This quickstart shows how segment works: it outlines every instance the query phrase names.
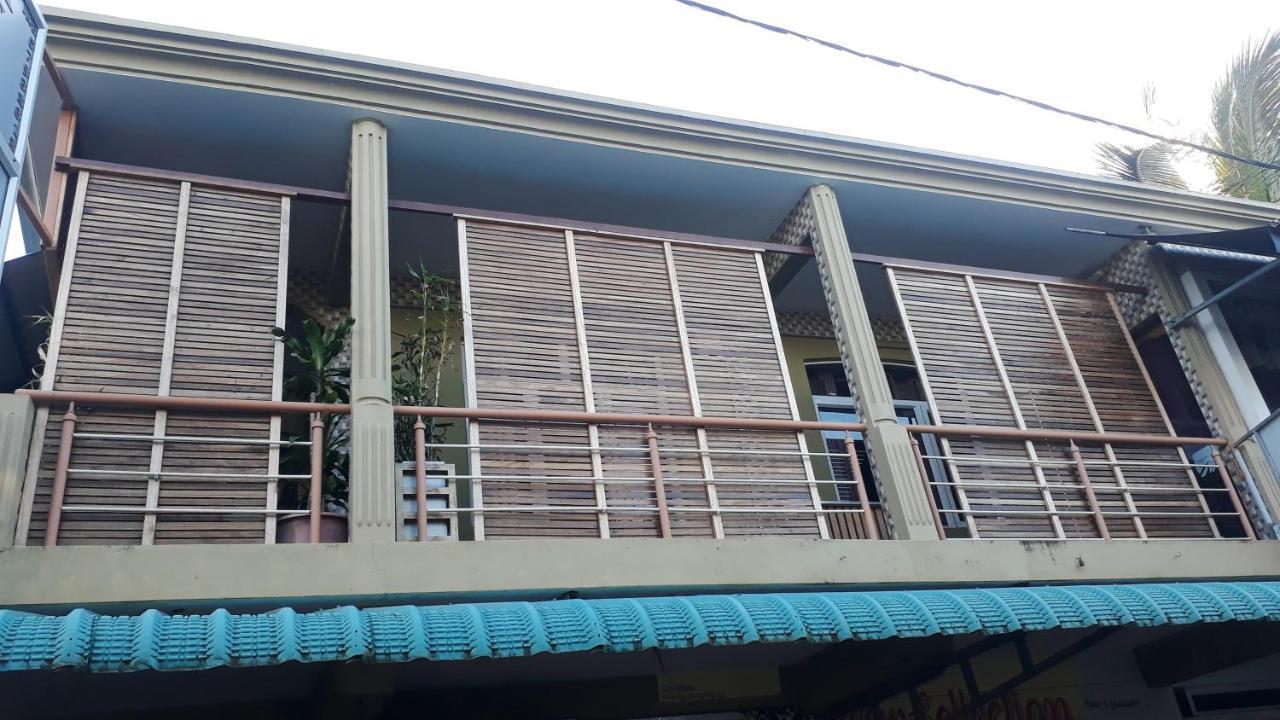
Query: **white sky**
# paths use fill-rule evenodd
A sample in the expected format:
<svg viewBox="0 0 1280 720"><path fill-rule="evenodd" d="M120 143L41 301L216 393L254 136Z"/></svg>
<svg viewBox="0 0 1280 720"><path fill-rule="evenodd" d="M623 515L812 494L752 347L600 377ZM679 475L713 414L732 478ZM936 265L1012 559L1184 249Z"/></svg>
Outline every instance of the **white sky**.
<svg viewBox="0 0 1280 720"><path fill-rule="evenodd" d="M648 104L1085 173L1097 172L1092 147L1099 140L1138 143L1139 139L873 63L690 9L671 0L514 0L416 1L223 0L215 4L161 0L58 0L52 5L475 73ZM1245 41L1280 25L1280 3L1275 0L1103 1L840 2L833 0L707 0L733 11L872 52L1081 111L1168 133L1193 134L1204 129L1212 85ZM1150 82L1157 88L1157 115L1174 126L1148 123L1141 105L1142 87ZM1211 176L1204 161L1192 159L1183 168L1193 189L1206 189Z"/></svg>

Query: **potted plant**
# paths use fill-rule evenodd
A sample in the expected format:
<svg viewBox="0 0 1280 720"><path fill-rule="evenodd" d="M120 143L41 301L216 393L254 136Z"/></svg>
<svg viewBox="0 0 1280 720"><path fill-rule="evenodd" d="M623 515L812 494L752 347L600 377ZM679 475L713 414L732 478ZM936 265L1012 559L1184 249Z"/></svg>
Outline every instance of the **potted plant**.
<svg viewBox="0 0 1280 720"><path fill-rule="evenodd" d="M434 274L419 260L417 267L409 266L406 270L413 281L412 296L416 314L412 331L399 336L399 346L393 354L392 374L393 400L398 406L440 406L443 374L454 360L459 341L458 325L461 306L455 282ZM440 423L436 417L396 416L394 430L394 446L400 469L402 492L412 498L416 484L414 425L420 420L425 427L425 456L429 478L429 492L438 497L454 497L450 477L454 474L453 466L443 462L440 445L452 423ZM450 520L445 536L456 537L457 525Z"/></svg>
<svg viewBox="0 0 1280 720"><path fill-rule="evenodd" d="M348 404L350 399L350 370L348 348L354 319L348 318L331 328L325 328L309 317L302 324L300 336L295 336L278 327L272 331L278 341L283 343L293 368L283 387L286 399L331 404ZM347 503L349 491L349 453L347 417L334 414L325 414L320 417L323 428L321 480L324 506L321 521L321 542L345 542L347 538ZM279 501L282 508L309 510L310 480L292 478L280 483ZM309 541L309 513L281 516L277 522L277 541L283 543ZM310 475L310 447L294 446L280 465L292 475Z"/></svg>

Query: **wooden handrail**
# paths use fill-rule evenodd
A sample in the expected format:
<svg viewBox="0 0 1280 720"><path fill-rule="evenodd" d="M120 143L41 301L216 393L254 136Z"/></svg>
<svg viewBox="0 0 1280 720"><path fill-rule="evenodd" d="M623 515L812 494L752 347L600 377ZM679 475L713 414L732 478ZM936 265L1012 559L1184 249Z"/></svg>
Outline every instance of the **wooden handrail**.
<svg viewBox="0 0 1280 720"><path fill-rule="evenodd" d="M678 415L653 415L564 411L416 406L393 406L394 414L402 416L435 417L450 417L497 421L533 421L647 426L645 425L791 431L806 430L833 430L863 432L868 428L864 423L721 417L701 417ZM157 396L117 393L100 393L80 391L52 391L21 389L17 393L31 397L36 403L76 402L85 406L136 407L154 409L273 414L312 413L331 414L350 414L350 404L340 404L191 397Z"/></svg>

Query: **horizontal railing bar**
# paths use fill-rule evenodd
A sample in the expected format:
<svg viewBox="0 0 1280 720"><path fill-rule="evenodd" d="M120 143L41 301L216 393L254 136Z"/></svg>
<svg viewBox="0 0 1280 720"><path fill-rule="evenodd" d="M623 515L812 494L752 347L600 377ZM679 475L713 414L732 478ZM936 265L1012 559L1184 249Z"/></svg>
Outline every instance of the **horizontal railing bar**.
<svg viewBox="0 0 1280 720"><path fill-rule="evenodd" d="M156 396L120 393L104 393L81 391L54 391L19 389L15 393L29 396L38 404L72 402L88 407L142 408L150 409L185 410L201 412L233 412L269 415L276 414L315 413L344 415L350 413L350 404L329 404L323 403L172 396Z"/></svg>
<svg viewBox="0 0 1280 720"><path fill-rule="evenodd" d="M205 444L302 446L310 446L310 441L276 440L249 438L206 437L194 436L160 436L129 434L87 432L76 432L73 437L87 439L105 439L147 441L154 442L185 442Z"/></svg>
<svg viewBox="0 0 1280 720"><path fill-rule="evenodd" d="M1086 515L1093 516L1100 513L1090 510L1083 510L1077 511L1063 510L978 510L944 509L940 508L939 513L962 515L1028 515L1041 516L1064 515ZM1135 517L1193 517L1197 518L1214 517L1227 517L1240 518L1235 512L1202 512L1138 511L1117 511L1103 510L1100 514L1108 516Z"/></svg>
<svg viewBox="0 0 1280 720"><path fill-rule="evenodd" d="M1177 492L1191 494L1197 494L1205 492L1229 492L1228 488L1157 486L1131 486L1123 487L1112 485L1102 485L1092 482L1087 486L1083 483L1045 483L1044 485L1024 483L991 481L929 481L928 485L939 486L951 486L979 488L984 487L1015 489L1024 489L1030 492L1039 492L1040 488L1071 490L1090 487L1099 493L1138 495L1148 492Z"/></svg>
<svg viewBox="0 0 1280 720"><path fill-rule="evenodd" d="M1163 461L1105 460L1083 460L1078 463L1073 460L1030 459L944 455L922 455L922 459L932 459L969 465L1060 466L1075 466L1079 464L1107 467L1116 466L1149 467L1196 468L1217 469L1217 464L1184 463Z"/></svg>
<svg viewBox="0 0 1280 720"><path fill-rule="evenodd" d="M147 507L125 506L77 505L63 505L62 512L101 513L139 514L158 513L162 514L231 515L237 514L256 515L274 515L305 514L307 510L274 510L263 508L212 508L190 507Z"/></svg>
<svg viewBox="0 0 1280 720"><path fill-rule="evenodd" d="M431 417L455 417L479 420L502 421L532 421L606 425L642 425L769 430L787 431L802 430L844 430L861 432L866 430L865 423L847 423L823 421L808 421L721 417L709 416L703 417L672 415L649 415L614 413L597 413L570 411L471 408L395 406L394 411L396 415Z"/></svg>
<svg viewBox="0 0 1280 720"><path fill-rule="evenodd" d="M590 476L537 476L453 475L451 479L476 479L484 481L505 482L518 482L522 481L566 483L580 482L584 484L630 484L653 485L653 478L617 478ZM857 481L845 480L826 480L822 479L806 480L767 478L710 478L700 477L692 478L675 476L664 478L667 484L709 483L714 484L804 485L856 485Z"/></svg>
<svg viewBox="0 0 1280 720"><path fill-rule="evenodd" d="M836 430L861 432L866 430L866 424L819 421L778 420L755 418L707 417L539 410L406 406L394 406L394 413L401 416L452 417L479 420L521 422L558 422L605 425L643 425L788 431L805 430ZM273 414L296 413L350 414L350 404L335 404L219 398L203 398L75 391L52 391L21 389L16 392L28 396L38 403L74 402L89 407L140 407L156 409Z"/></svg>
<svg viewBox="0 0 1280 720"><path fill-rule="evenodd" d="M578 505L574 506L509 506L470 508L452 508L430 509L429 513L442 514L493 513L508 512L557 512L622 513L634 512L659 513L658 507L636 506L615 506ZM830 514L862 514L864 510L835 508L831 509L747 507L730 507L710 508L706 507L668 506L668 512L678 512L702 514L796 514L807 515Z"/></svg>
<svg viewBox="0 0 1280 720"><path fill-rule="evenodd" d="M1229 443L1222 438L1186 437L1133 433L1104 433L1041 429L1021 429L973 425L904 425L909 433L948 436L976 436L996 439L1069 441L1074 440L1078 443L1093 444L1129 444L1166 446L1205 445L1225 446Z"/></svg>
<svg viewBox="0 0 1280 720"><path fill-rule="evenodd" d="M596 446L557 445L492 444L482 443L476 444L458 443L428 443L424 446L445 449L476 449L499 450L587 452L615 454L624 453L647 454L651 451L647 448ZM803 451L734 449L730 448L668 448L659 448L659 452L670 454L771 455L805 457L810 456L848 458L847 453L836 453Z"/></svg>
<svg viewBox="0 0 1280 720"><path fill-rule="evenodd" d="M264 474L242 473L207 473L172 471L128 470L114 470L83 468L68 468L67 472L75 474L114 475L125 476L170 477L228 479L259 479L263 480L278 479L310 479L310 474Z"/></svg>

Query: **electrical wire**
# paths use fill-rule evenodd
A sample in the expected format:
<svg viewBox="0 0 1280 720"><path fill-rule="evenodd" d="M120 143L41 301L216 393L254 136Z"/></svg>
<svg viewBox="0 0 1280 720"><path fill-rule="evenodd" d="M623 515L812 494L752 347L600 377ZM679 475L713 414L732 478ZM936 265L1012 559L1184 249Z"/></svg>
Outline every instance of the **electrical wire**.
<svg viewBox="0 0 1280 720"><path fill-rule="evenodd" d="M931 78L994 96L1011 100L1075 119L1106 126L1150 139L1173 144L1235 162L1269 170L1280 170L1280 164L1253 159L1193 142L1163 135L1099 117L1059 107L1048 103L994 88L962 80L952 76L925 68L856 49L780 26L741 16L724 9L693 0L673 0L688 7L726 18L777 34L793 37L834 50L888 66L920 73Z"/></svg>

